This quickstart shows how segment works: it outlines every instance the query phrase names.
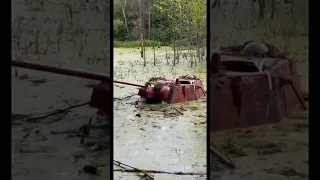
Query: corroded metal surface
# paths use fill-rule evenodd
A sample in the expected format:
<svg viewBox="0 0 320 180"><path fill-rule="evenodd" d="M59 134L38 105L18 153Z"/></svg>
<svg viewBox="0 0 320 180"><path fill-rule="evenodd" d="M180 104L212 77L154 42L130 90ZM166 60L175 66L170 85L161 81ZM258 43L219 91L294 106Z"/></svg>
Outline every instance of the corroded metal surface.
<svg viewBox="0 0 320 180"><path fill-rule="evenodd" d="M304 106L301 93L296 66L295 62L291 60L270 58L244 57L225 55L220 55L215 54L211 60L211 69L215 64L220 64L219 71L210 75L210 130L215 131L259 125L276 122L278 122L285 116L291 115L289 114L300 105ZM222 61L218 63L215 61Z"/></svg>
<svg viewBox="0 0 320 180"><path fill-rule="evenodd" d="M11 65L13 66L30 69L41 71L49 72L59 74L77 77L82 78L91 79L95 80L106 81L110 80L110 77L106 75L102 74L95 73L91 72L87 72L82 70L77 70L65 68L56 67L52 66L44 65L28 61L11 60Z"/></svg>
<svg viewBox="0 0 320 180"><path fill-rule="evenodd" d="M139 89L139 95L144 99L152 103L162 102L163 101L172 104L176 103L180 103L198 100L201 97L205 95L203 86L202 81L198 79L192 75L186 75L188 76L176 77L162 77L154 78L150 79L150 81L146 83L145 87Z"/></svg>
<svg viewBox="0 0 320 180"><path fill-rule="evenodd" d="M90 103L90 106L94 107L107 114L110 114L112 110L110 107L111 96L109 95L111 94L110 89L110 83L106 81L104 81L99 84L100 85L95 86L92 92Z"/></svg>

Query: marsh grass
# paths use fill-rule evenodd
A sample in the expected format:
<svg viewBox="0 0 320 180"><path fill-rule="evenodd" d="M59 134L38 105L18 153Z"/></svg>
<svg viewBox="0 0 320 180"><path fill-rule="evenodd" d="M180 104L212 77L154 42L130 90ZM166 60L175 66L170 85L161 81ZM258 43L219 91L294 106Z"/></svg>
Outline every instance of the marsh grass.
<svg viewBox="0 0 320 180"><path fill-rule="evenodd" d="M183 58L182 56L179 63L175 65L172 64L173 58L173 51L168 47L161 47L156 49L156 65L154 65L154 53L152 48L146 48L146 54L147 64L144 68L143 63L143 58L140 57L140 53L138 48L114 48L114 79L132 81L136 82L143 83L150 79L151 77L160 76L172 76L177 75L177 76L189 74L194 74L205 82L206 82L206 61L201 61L200 63L197 59L197 65L193 67L190 67L190 63L191 57L187 56ZM182 53L187 53L187 51L182 51ZM166 63L169 62L169 64Z"/></svg>

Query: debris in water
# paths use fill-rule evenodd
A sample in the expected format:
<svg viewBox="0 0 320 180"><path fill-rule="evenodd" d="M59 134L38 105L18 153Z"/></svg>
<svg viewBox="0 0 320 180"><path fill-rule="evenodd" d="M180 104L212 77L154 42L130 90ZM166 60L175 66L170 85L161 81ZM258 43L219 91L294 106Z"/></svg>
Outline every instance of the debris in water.
<svg viewBox="0 0 320 180"><path fill-rule="evenodd" d="M150 174L144 170L140 169L134 167L123 163L119 161L113 160L114 164L120 167L124 167L123 166L131 168L131 170L136 171L134 172L139 172L143 173L146 177L152 180L154 180L154 177ZM130 169L121 169L124 171L129 170L130 172Z"/></svg>
<svg viewBox="0 0 320 180"><path fill-rule="evenodd" d="M236 166L234 162L224 156L211 145L210 146L210 150L213 154L215 156L223 163L227 165L232 168L236 168Z"/></svg>
<svg viewBox="0 0 320 180"><path fill-rule="evenodd" d="M294 176L302 178L307 178L308 176L307 174L301 173L294 169L290 167L285 167L281 168L273 168L265 169L265 172L271 173L278 174L288 177L292 177Z"/></svg>
<svg viewBox="0 0 320 180"><path fill-rule="evenodd" d="M97 167L91 164L88 164L84 165L82 169L83 171L83 172L96 175L99 175L99 171Z"/></svg>
<svg viewBox="0 0 320 180"><path fill-rule="evenodd" d="M45 79L34 79L36 80L31 80L32 84L35 86L40 86L38 85L43 84L47 82L47 80Z"/></svg>
<svg viewBox="0 0 320 180"><path fill-rule="evenodd" d="M108 147L106 144L99 143L97 143L95 144L89 148L89 151L98 152L96 151L101 151L109 148Z"/></svg>
<svg viewBox="0 0 320 180"><path fill-rule="evenodd" d="M172 106L180 115L184 115L179 109L174 106Z"/></svg>

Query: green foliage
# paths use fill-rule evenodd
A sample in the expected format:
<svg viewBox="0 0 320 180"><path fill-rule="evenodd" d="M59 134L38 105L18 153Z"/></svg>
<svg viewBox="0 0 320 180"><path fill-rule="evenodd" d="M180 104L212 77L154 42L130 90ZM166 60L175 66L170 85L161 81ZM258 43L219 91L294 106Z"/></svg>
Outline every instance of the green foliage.
<svg viewBox="0 0 320 180"><path fill-rule="evenodd" d="M114 41L114 47L117 48L136 48L141 46L141 41L137 40L135 41ZM164 44L158 41L146 40L145 43L145 47L154 47L152 46L158 47L164 45Z"/></svg>
<svg viewBox="0 0 320 180"><path fill-rule="evenodd" d="M175 40L179 39L180 40L187 39L183 42L191 41L192 44L197 44L199 39L204 39L206 35L206 0L155 0L153 1L141 0L143 4L143 25L145 33L145 38L148 39L161 42L167 44L171 44ZM116 0L114 6L114 38L118 41L128 41L132 42L140 40L139 24L140 18L138 3L135 3L131 0L127 0L125 9L125 13L127 21L127 28L125 24L125 20L122 9L123 1ZM149 27L149 10L150 12L150 29Z"/></svg>
<svg viewBox="0 0 320 180"><path fill-rule="evenodd" d="M115 19L113 22L114 25L113 26L114 36L117 37L118 40L125 40L126 30L124 22L120 19Z"/></svg>

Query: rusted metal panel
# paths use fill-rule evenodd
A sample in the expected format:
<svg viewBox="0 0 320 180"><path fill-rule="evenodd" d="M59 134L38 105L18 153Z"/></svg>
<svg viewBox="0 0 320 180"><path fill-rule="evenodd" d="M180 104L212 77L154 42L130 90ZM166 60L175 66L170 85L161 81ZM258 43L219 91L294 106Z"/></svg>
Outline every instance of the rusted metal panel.
<svg viewBox="0 0 320 180"><path fill-rule="evenodd" d="M183 88L180 86L172 86L169 97L167 101L168 103L172 104L185 102L185 95L184 88Z"/></svg>
<svg viewBox="0 0 320 180"><path fill-rule="evenodd" d="M216 63L217 59L211 59L214 63L220 65L218 72L210 74L210 130L215 131L259 125L278 122L286 116L287 116L300 105L304 105L301 99L302 97L295 62L287 59L259 58L248 58L229 56L221 56L217 58L222 62Z"/></svg>
<svg viewBox="0 0 320 180"><path fill-rule="evenodd" d="M65 68L61 68L52 66L44 65L41 64L28 61L11 60L11 65L13 66L30 69L41 71L49 72L63 75L72 76L81 78L97 80L102 81L108 81L110 80L110 76L107 76L107 75L89 72L82 70L78 70Z"/></svg>
<svg viewBox="0 0 320 180"><path fill-rule="evenodd" d="M110 114L112 110L110 106L111 98L110 93L111 95L110 88L110 83L106 81L103 81L97 86L93 89L90 102L90 106L91 106L100 110L101 111L107 113L105 114Z"/></svg>

